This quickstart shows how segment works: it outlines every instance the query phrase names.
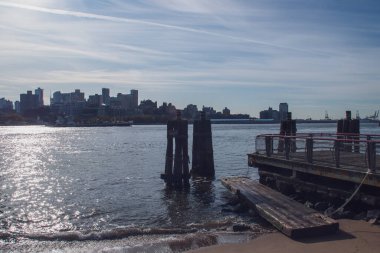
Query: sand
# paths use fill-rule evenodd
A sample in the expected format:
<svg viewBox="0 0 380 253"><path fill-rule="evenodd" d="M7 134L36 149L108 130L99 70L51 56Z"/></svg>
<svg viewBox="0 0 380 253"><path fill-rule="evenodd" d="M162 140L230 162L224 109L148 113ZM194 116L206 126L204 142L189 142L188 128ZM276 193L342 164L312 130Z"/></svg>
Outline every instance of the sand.
<svg viewBox="0 0 380 253"><path fill-rule="evenodd" d="M373 225L365 221L343 220L339 220L340 227L340 231L333 235L319 237L299 240L293 240L278 232L263 235L245 244L231 244L219 245L197 249L189 252L196 253L213 253L236 252L241 253L250 252L259 253L266 252L274 253L278 252L285 253L296 253L300 252L315 253L321 253L332 252L336 253L340 252L349 253L358 252L362 253L371 252L380 252L380 225Z"/></svg>

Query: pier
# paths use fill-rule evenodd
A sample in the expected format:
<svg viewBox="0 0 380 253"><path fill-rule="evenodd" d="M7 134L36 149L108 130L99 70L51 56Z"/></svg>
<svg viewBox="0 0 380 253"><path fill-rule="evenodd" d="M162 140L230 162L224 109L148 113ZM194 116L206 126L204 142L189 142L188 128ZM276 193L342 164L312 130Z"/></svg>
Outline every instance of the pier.
<svg viewBox="0 0 380 253"><path fill-rule="evenodd" d="M256 151L248 155L248 166L257 167L261 183L285 193L298 192L303 192L317 194L325 198L345 200L351 197L354 201L377 207L380 207L380 135L371 135L351 133L339 133L335 134L321 133L298 134L286 135L264 134L256 137Z"/></svg>

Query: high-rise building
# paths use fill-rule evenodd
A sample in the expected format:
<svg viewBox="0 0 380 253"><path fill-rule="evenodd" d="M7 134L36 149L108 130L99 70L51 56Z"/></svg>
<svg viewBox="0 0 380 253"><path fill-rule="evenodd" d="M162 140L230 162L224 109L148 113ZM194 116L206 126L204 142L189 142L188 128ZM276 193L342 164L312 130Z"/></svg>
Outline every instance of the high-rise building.
<svg viewBox="0 0 380 253"><path fill-rule="evenodd" d="M38 108L37 104L38 104L37 96L32 93L32 91L27 91L27 93L25 94L20 94L20 111L21 113L25 113L28 111L34 110L34 109Z"/></svg>
<svg viewBox="0 0 380 253"><path fill-rule="evenodd" d="M109 105L110 103L110 89L106 88L102 88L102 92L103 102L104 104Z"/></svg>
<svg viewBox="0 0 380 253"><path fill-rule="evenodd" d="M0 110L3 111L9 111L13 110L13 103L11 101L4 99L6 98L1 98L0 101Z"/></svg>
<svg viewBox="0 0 380 253"><path fill-rule="evenodd" d="M280 120L286 120L287 118L288 108L288 104L286 103L280 103L279 106L279 112Z"/></svg>
<svg viewBox="0 0 380 253"><path fill-rule="evenodd" d="M43 89L39 88L37 88L36 90L35 88L35 93L37 101L37 107L42 107L44 106L43 93Z"/></svg>
<svg viewBox="0 0 380 253"><path fill-rule="evenodd" d="M131 106L132 108L130 109L137 109L138 105L138 90L136 90L132 89L131 91L132 101Z"/></svg>

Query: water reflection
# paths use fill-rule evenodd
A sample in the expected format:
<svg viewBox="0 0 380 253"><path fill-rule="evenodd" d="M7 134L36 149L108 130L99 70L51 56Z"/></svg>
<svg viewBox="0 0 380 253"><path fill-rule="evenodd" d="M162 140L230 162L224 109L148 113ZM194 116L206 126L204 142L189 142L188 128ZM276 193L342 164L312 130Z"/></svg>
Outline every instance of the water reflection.
<svg viewBox="0 0 380 253"><path fill-rule="evenodd" d="M215 186L213 181L211 180L203 179L199 179L197 180L193 180L192 183L192 193L196 200L197 201L207 206L211 205L215 200L216 196L215 195Z"/></svg>
<svg viewBox="0 0 380 253"><path fill-rule="evenodd" d="M64 186L71 179L67 177L60 177L51 169L55 167L57 161L55 156L52 153L52 148L60 141L53 133L57 132L46 128L38 127L14 127L9 129L7 135L3 134L0 135L1 140L0 145L1 152L0 161L1 170L0 175L3 195L5 196L1 198L0 213L0 220L2 220L0 229L18 233L21 232L25 233L39 231L45 231L65 229L72 226L68 221L64 222L62 218L64 217L64 207L63 203L64 195L59 194Z"/></svg>
<svg viewBox="0 0 380 253"><path fill-rule="evenodd" d="M216 198L214 181L206 180L200 179L202 180L192 180L190 190L181 190L165 189L163 192L163 201L167 208L167 222L169 226L182 227L189 225L189 221L197 223L203 223L215 218L216 217L210 217L210 212L205 210L212 208ZM215 213L217 214L218 210L214 209Z"/></svg>

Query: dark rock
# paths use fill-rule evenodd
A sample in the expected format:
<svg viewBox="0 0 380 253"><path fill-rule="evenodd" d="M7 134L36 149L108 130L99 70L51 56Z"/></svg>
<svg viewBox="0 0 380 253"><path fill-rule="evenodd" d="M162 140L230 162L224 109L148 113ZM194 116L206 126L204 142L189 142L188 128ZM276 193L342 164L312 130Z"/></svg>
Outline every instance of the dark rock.
<svg viewBox="0 0 380 253"><path fill-rule="evenodd" d="M314 204L309 201L306 201L304 204L305 206L309 208L313 208L314 205L312 205Z"/></svg>
<svg viewBox="0 0 380 253"><path fill-rule="evenodd" d="M376 220L380 218L380 210L376 209L374 210L369 210L367 211L367 215L366 217L367 221L370 220ZM377 221L372 222L374 223Z"/></svg>
<svg viewBox="0 0 380 253"><path fill-rule="evenodd" d="M362 212L358 214L357 214L352 218L355 220L366 220L367 216L367 212Z"/></svg>
<svg viewBox="0 0 380 253"><path fill-rule="evenodd" d="M321 212L326 210L329 206L330 205L326 202L318 202L314 205L314 209Z"/></svg>
<svg viewBox="0 0 380 253"><path fill-rule="evenodd" d="M351 219L353 218L355 214L351 211L349 210L345 210L342 212L338 212L339 216L338 218L341 219Z"/></svg>
<svg viewBox="0 0 380 253"><path fill-rule="evenodd" d="M250 230L251 227L249 225L243 224L234 224L232 228L234 232L240 232Z"/></svg>
<svg viewBox="0 0 380 253"><path fill-rule="evenodd" d="M331 207L327 208L324 212L325 215L331 217L332 217L332 216L335 211L335 209L332 205Z"/></svg>
<svg viewBox="0 0 380 253"><path fill-rule="evenodd" d="M237 206L233 209L233 212L238 213L244 213L248 211L250 209L245 205L241 204Z"/></svg>
<svg viewBox="0 0 380 253"><path fill-rule="evenodd" d="M234 210L227 208L223 208L222 207L221 212L234 212Z"/></svg>

